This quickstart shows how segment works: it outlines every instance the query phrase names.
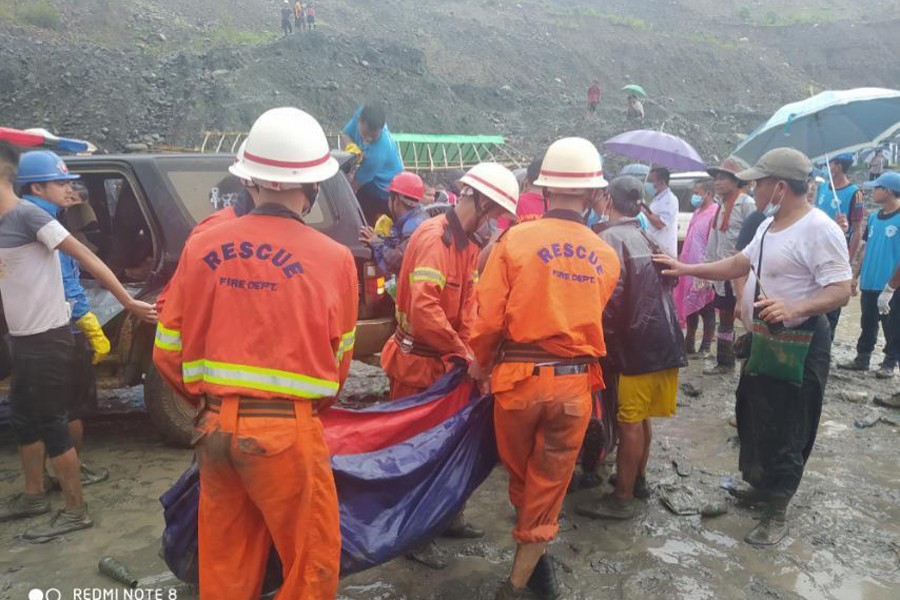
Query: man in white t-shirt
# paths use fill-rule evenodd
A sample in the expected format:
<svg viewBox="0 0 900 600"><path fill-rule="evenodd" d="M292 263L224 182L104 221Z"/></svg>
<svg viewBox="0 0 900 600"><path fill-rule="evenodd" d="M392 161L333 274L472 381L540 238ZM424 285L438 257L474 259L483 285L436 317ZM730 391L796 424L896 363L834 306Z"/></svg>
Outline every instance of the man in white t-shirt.
<svg viewBox="0 0 900 600"><path fill-rule="evenodd" d="M845 236L833 220L805 200L811 165L807 157L794 149L780 148L766 153L754 167L736 174L742 180L756 182L756 208L774 215L763 222L752 242L742 251L730 258L701 265L686 265L662 254L655 259L666 267L663 274L692 276L710 280L730 280L749 275L742 299L742 319L750 330L754 316L766 322L773 335L786 328L813 334L800 385L768 375L742 372L737 392L737 422L741 443L739 465L743 478L750 486L729 490L740 500L765 507L759 523L744 539L749 543L762 546L775 545L787 535L786 511L791 498L796 491L815 440L830 363L831 331L825 314L848 303L852 276Z"/></svg>
<svg viewBox="0 0 900 600"><path fill-rule="evenodd" d="M70 325L70 308L66 301L57 249L66 252L110 290L123 306L138 317L151 322L156 318L154 306L133 299L104 264L44 210L17 197L12 186L18 169L18 153L8 144L0 142L0 293L12 344L11 428L23 465L26 489L0 506L0 522L50 513L50 504L44 488L43 466L45 451L60 481L66 506L57 513L47 525L28 528L21 536L28 541L41 542L94 525L82 497L80 463L69 432L67 414L74 385L73 376L74 340ZM70 180L61 177L41 184L49 196L62 198L72 193ZM61 160L54 167L61 174L68 172Z"/></svg>
<svg viewBox="0 0 900 600"><path fill-rule="evenodd" d="M663 167L657 167L650 170L647 180L645 194L652 199L650 205L642 204L642 210L649 224L647 233L665 252L674 257L678 255L677 247L678 235L677 221L679 210L678 200L674 193L669 189L670 171Z"/></svg>

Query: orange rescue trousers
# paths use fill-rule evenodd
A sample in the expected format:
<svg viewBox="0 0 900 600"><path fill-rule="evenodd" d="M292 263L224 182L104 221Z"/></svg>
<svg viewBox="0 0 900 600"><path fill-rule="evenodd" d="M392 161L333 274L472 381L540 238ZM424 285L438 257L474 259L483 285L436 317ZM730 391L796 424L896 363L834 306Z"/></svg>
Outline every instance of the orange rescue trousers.
<svg viewBox="0 0 900 600"><path fill-rule="evenodd" d="M540 375L528 377L515 383L513 389L495 393L494 418L499 455L509 474L509 499L517 511L517 523L512 534L518 543L550 542L559 531L558 518L590 418L591 410L591 387L589 374L555 376L552 367L540 367Z"/></svg>
<svg viewBox="0 0 900 600"><path fill-rule="evenodd" d="M199 544L200 600L255 600L260 597L266 564L273 541L283 564L283 584L275 598L279 600L333 600L337 594L341 546L337 495L322 426L310 401L267 401L267 407L245 408L252 400L227 399L202 411L196 431L202 436L196 447L200 465Z"/></svg>

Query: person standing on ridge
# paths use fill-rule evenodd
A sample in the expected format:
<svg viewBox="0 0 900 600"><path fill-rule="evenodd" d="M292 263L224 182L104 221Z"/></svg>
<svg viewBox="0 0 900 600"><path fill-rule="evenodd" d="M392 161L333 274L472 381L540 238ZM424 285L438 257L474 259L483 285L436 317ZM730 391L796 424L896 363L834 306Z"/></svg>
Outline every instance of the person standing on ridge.
<svg viewBox="0 0 900 600"><path fill-rule="evenodd" d="M598 150L586 139L565 137L549 147L534 185L543 188L548 210L540 218L513 226L496 241L477 289L478 315L471 335L474 360L469 371L476 380L489 383L495 398L494 423L500 457L509 474L509 498L516 510L516 524L512 534L518 544L511 572L496 595L497 600L529 597L529 590L544 600L559 598L560 589L547 547L559 531L558 517L591 416L592 392L602 387L603 380L598 359L606 353L600 316L618 281L619 261L610 247L585 227L582 216L607 186Z"/></svg>
<svg viewBox="0 0 900 600"><path fill-rule="evenodd" d="M293 12L290 6L289 0L283 0L283 5L280 10L281 20L281 25L283 36L287 36L293 33L292 21L292 16Z"/></svg>
<svg viewBox="0 0 900 600"><path fill-rule="evenodd" d="M341 542L337 493L319 412L333 402L348 374L354 345L358 306L357 268L349 250L303 222L315 202L320 184L338 173L324 131L312 116L294 107L269 109L257 119L248 136L241 164L229 169L240 177L249 177L259 189L259 205L248 215L222 222L188 240L170 286L157 331L153 357L160 374L180 396L199 410L194 433L201 482L198 521L200 599L254 600L260 597L266 566L274 542L282 561L283 581L278 597L329 600L337 596Z"/></svg>

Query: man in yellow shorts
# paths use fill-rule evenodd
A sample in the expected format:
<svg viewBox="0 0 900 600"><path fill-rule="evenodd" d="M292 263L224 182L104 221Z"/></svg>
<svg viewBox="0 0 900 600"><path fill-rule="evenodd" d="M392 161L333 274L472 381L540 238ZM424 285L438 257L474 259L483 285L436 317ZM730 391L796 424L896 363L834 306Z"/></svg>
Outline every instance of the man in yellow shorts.
<svg viewBox="0 0 900 600"><path fill-rule="evenodd" d="M652 260L652 255L664 252L642 229L637 218L644 189L637 178L625 176L612 181L608 194L599 198L594 207L596 214L609 216L609 220L595 225L595 230L616 252L622 266L617 286L603 313L603 328L607 346L607 357L601 361L607 386L604 392L618 398L617 417L619 436L615 490L612 495L577 507L578 513L588 517L625 520L635 515L635 497L642 499L649 497L646 476L651 440L651 417L667 417L675 415L679 368L687 366L683 334L679 325L672 294L676 279L662 276Z"/></svg>

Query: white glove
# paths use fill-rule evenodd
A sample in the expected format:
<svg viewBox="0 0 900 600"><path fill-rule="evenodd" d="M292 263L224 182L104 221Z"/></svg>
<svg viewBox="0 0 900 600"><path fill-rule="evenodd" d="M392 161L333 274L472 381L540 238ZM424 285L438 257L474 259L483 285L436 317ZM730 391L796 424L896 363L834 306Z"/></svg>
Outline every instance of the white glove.
<svg viewBox="0 0 900 600"><path fill-rule="evenodd" d="M895 288L893 288L888 284L880 294L877 301L878 310L881 315L887 315L890 311L890 303L895 291Z"/></svg>

